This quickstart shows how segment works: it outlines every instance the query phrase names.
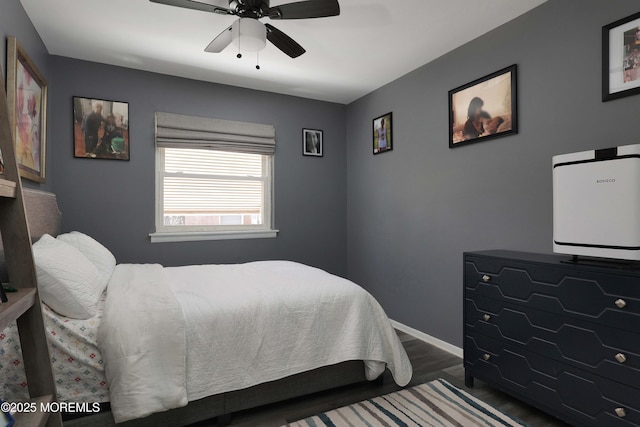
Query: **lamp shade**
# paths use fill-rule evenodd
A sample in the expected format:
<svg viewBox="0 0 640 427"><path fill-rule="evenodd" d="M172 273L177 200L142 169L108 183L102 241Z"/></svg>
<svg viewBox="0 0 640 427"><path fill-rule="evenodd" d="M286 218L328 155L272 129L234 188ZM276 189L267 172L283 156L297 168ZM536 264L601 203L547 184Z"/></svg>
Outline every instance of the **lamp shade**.
<svg viewBox="0 0 640 427"><path fill-rule="evenodd" d="M232 24L233 43L240 51L259 51L265 48L266 44L266 29L263 23L254 18L241 18Z"/></svg>

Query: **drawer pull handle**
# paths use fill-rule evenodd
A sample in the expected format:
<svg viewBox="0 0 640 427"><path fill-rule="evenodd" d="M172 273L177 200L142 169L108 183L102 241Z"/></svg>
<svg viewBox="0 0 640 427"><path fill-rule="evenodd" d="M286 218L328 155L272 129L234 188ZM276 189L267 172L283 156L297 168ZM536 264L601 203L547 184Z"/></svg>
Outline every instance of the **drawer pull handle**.
<svg viewBox="0 0 640 427"><path fill-rule="evenodd" d="M491 277L487 275L483 275L482 278L482 280L486 283L490 281L491 279Z"/></svg>
<svg viewBox="0 0 640 427"><path fill-rule="evenodd" d="M491 355L486 353L481 357L486 361L489 361L491 357Z"/></svg>
<svg viewBox="0 0 640 427"><path fill-rule="evenodd" d="M624 408L620 407L615 409L615 412L618 417L622 418L626 416L626 412Z"/></svg>
<svg viewBox="0 0 640 427"><path fill-rule="evenodd" d="M623 309L625 306L626 308L626 303L623 299L619 299L615 301L615 304L618 308Z"/></svg>
<svg viewBox="0 0 640 427"><path fill-rule="evenodd" d="M618 353L615 357L618 362L622 364L626 362L627 360L626 356L624 354L620 353Z"/></svg>
<svg viewBox="0 0 640 427"><path fill-rule="evenodd" d="M484 314L483 316L483 320L486 322L488 322L491 318L491 316L487 314Z"/></svg>

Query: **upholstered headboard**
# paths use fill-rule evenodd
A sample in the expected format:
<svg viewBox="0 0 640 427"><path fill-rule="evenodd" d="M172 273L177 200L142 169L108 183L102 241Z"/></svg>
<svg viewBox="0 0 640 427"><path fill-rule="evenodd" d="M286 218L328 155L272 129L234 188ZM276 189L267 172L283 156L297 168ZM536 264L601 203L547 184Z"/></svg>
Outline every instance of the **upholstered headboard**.
<svg viewBox="0 0 640 427"><path fill-rule="evenodd" d="M55 194L37 190L25 189L23 190L27 219L29 226L32 242L36 241L44 234L48 234L56 236L60 233L61 221L61 214L59 210ZM4 250L0 239L0 279L4 282L8 281L4 258Z"/></svg>
<svg viewBox="0 0 640 427"><path fill-rule="evenodd" d="M59 210L55 194L37 190L25 189L23 190L26 212L31 236L33 243L37 240L44 234L49 234L56 237L60 232L61 220L61 213Z"/></svg>

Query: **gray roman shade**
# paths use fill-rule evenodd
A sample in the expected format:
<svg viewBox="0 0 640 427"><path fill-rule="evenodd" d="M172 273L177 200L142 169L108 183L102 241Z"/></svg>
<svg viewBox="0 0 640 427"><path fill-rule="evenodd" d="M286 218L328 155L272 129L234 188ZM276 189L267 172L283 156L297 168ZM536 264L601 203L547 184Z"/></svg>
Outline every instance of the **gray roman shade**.
<svg viewBox="0 0 640 427"><path fill-rule="evenodd" d="M275 151L275 127L270 125L241 122L160 112L156 112L155 119L156 133L155 131L156 146L166 148L183 148L206 149L267 155L272 155Z"/></svg>

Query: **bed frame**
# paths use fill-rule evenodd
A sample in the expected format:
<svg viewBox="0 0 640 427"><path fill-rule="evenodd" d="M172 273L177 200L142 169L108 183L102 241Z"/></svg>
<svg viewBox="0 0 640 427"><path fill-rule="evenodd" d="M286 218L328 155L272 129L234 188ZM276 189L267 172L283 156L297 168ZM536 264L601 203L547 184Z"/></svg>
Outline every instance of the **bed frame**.
<svg viewBox="0 0 640 427"><path fill-rule="evenodd" d="M182 426L218 417L218 427L230 424L231 414L235 412L335 388L366 381L363 361L349 361L334 365L327 366L274 381L235 391L211 396L191 402L186 406L119 424L118 425L135 427L165 425ZM60 232L61 216L54 193L25 189L24 193L26 212L32 239L36 240L46 233L55 236ZM109 410L100 413L65 421L64 426L75 427L81 426L103 427L116 425Z"/></svg>

